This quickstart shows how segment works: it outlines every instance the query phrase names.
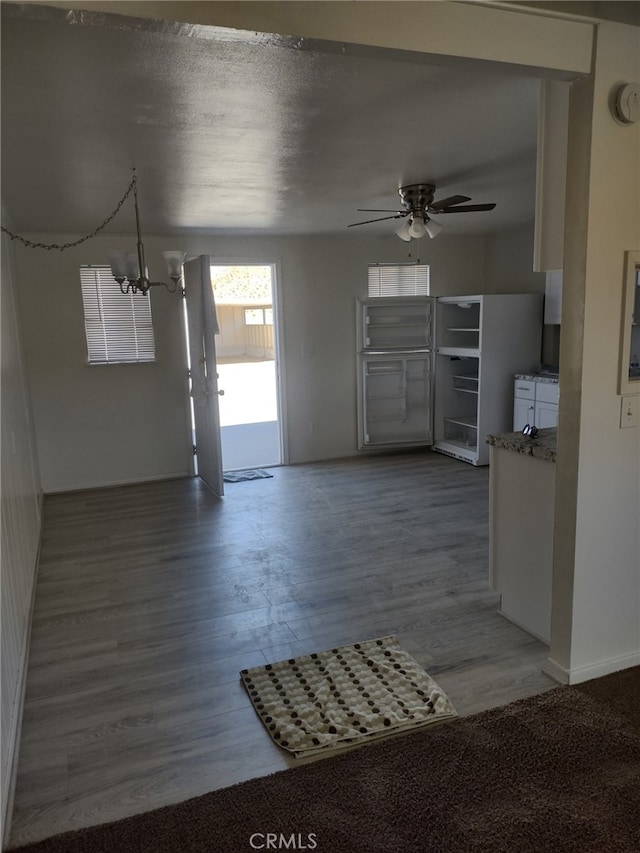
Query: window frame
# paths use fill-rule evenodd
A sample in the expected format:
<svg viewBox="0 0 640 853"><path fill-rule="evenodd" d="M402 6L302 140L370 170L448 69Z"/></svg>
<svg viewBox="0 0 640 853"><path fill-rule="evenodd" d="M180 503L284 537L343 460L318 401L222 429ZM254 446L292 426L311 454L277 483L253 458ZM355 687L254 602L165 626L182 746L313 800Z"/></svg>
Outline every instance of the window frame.
<svg viewBox="0 0 640 853"><path fill-rule="evenodd" d="M245 304L243 307L243 321L245 326L273 326L273 307L271 306L258 305L254 306ZM249 312L261 312L262 320L259 322L247 322L247 316ZM270 314L270 319L267 319L267 314Z"/></svg>

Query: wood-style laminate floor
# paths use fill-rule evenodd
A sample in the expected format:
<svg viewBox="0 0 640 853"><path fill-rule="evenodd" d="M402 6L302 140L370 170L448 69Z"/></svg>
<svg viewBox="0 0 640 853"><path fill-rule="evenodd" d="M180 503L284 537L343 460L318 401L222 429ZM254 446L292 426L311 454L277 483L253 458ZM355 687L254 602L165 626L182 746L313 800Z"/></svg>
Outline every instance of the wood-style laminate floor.
<svg viewBox="0 0 640 853"><path fill-rule="evenodd" d="M274 478L227 485L227 496L218 500L197 480L179 480L47 497L31 645L11 846L74 828L109 821L301 763L274 745L259 721L239 680L238 670L295 655L393 633L443 687L462 715L549 689L554 683L540 671L548 649L498 614L498 599L488 586L488 471L428 451L271 469Z"/></svg>

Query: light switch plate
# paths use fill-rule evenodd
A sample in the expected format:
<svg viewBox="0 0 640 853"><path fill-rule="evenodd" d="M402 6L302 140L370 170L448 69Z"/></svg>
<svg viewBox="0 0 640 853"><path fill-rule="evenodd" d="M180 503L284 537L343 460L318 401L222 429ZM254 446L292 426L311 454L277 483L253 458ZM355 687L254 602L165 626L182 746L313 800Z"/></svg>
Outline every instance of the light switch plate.
<svg viewBox="0 0 640 853"><path fill-rule="evenodd" d="M620 428L638 427L639 423L639 398L636 394L631 396L622 396L621 401Z"/></svg>

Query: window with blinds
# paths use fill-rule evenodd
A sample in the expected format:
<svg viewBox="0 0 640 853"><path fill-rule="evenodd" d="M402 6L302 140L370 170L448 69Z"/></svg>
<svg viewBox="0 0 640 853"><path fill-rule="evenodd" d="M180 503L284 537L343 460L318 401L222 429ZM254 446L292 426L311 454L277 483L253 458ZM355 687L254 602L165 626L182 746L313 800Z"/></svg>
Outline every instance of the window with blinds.
<svg viewBox="0 0 640 853"><path fill-rule="evenodd" d="M108 266L82 265L80 273L89 364L104 364L150 362L155 361L155 349L150 300L148 295L122 293Z"/></svg>
<svg viewBox="0 0 640 853"><path fill-rule="evenodd" d="M368 297L377 297L429 296L429 265L425 264L409 263L405 264L382 264L368 265Z"/></svg>

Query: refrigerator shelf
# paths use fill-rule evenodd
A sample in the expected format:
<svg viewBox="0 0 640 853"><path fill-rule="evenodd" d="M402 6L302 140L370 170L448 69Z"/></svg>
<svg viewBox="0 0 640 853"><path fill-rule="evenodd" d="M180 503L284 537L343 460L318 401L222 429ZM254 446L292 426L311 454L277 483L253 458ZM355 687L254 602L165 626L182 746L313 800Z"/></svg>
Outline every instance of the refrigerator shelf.
<svg viewBox="0 0 640 853"><path fill-rule="evenodd" d="M482 323L482 301L461 301L439 300L437 312L436 334L438 346L451 348L472 346L479 349Z"/></svg>
<svg viewBox="0 0 640 853"><path fill-rule="evenodd" d="M367 375L370 376L396 375L404 373L403 369L380 364L380 365L371 363L367 365Z"/></svg>
<svg viewBox="0 0 640 853"><path fill-rule="evenodd" d="M377 318L373 321L371 317L366 317L366 325L371 328L406 327L417 327L424 329L427 320L425 317L419 318L411 318L393 317Z"/></svg>
<svg viewBox="0 0 640 853"><path fill-rule="evenodd" d="M451 386L454 391L459 392L463 392L478 395L479 389L479 379L477 374L470 373L472 374L453 374L451 377Z"/></svg>
<svg viewBox="0 0 640 853"><path fill-rule="evenodd" d="M430 433L426 431L412 432L407 431L404 435L403 445L419 445L424 446L425 443L430 443ZM365 445L380 446L386 445L393 446L397 446L398 442L396 437L385 438L373 436L366 434L364 443Z"/></svg>
<svg viewBox="0 0 640 853"><path fill-rule="evenodd" d="M394 413L396 414L380 415L373 415L369 414L367 419L369 423L378 422L387 422L391 421L398 422L404 422L406 419L406 415L403 413Z"/></svg>
<svg viewBox="0 0 640 853"><path fill-rule="evenodd" d="M470 415L468 416L460 416L446 417L443 419L445 423L456 424L471 429L477 429L477 415Z"/></svg>
<svg viewBox="0 0 640 853"><path fill-rule="evenodd" d="M403 353L412 351L421 352L429 351L429 338L425 335L416 335L415 340L404 337L388 337L379 335L373 344L370 337L366 338L365 343L365 350L374 352L382 348L384 352L394 351Z"/></svg>
<svg viewBox="0 0 640 853"><path fill-rule="evenodd" d="M439 346L436 350L438 354L461 358L480 358L480 349L476 347L446 346Z"/></svg>

